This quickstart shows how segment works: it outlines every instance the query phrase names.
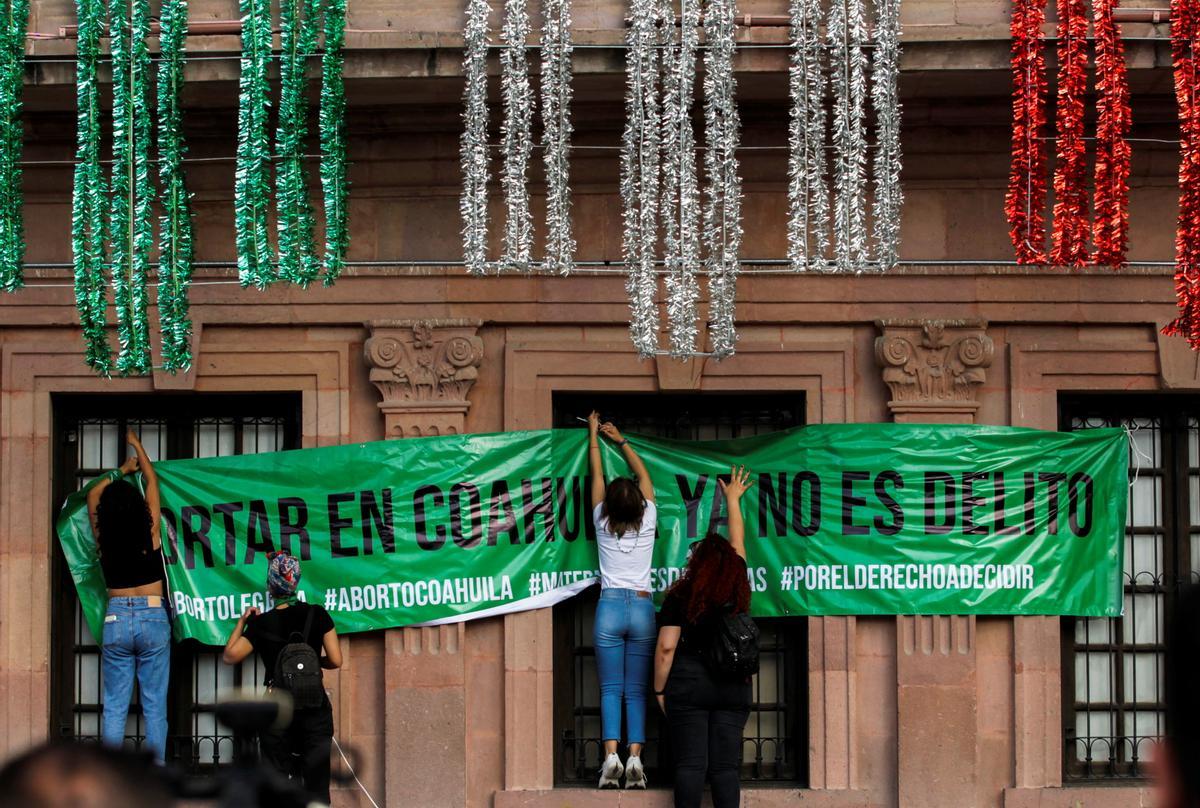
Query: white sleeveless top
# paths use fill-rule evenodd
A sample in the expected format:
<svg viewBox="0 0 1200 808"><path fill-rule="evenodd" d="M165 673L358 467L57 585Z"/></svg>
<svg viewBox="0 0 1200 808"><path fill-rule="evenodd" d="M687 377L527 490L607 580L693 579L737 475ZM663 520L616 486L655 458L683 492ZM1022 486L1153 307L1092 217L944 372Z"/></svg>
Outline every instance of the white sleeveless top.
<svg viewBox="0 0 1200 808"><path fill-rule="evenodd" d="M657 509L655 503L647 501L637 534L628 531L619 538L609 529L608 520L603 514L603 503L596 505L593 514L598 550L602 589L619 588L650 591L652 557L656 528Z"/></svg>

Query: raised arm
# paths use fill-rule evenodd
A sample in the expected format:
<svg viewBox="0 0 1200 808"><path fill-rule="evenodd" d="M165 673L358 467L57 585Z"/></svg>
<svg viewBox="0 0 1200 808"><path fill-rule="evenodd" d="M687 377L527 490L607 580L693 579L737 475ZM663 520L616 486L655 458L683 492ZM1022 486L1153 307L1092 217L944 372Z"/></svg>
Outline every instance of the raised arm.
<svg viewBox="0 0 1200 808"><path fill-rule="evenodd" d="M159 549L161 545L160 527L161 523L161 505L158 479L152 463L148 457L135 432L131 428L127 432L127 442L135 450L137 461L144 478L146 503L150 514L153 545L155 549Z"/></svg>
<svg viewBox="0 0 1200 808"><path fill-rule="evenodd" d="M228 640L222 654L222 660L227 664L238 664L248 657L254 650L251 642L244 635L247 622L259 614L258 608L252 606L247 608L239 618Z"/></svg>
<svg viewBox="0 0 1200 808"><path fill-rule="evenodd" d="M591 478L591 504L593 509L604 500L606 485L603 470L602 458L599 446L599 413L593 410L588 417L589 441L589 463Z"/></svg>
<svg viewBox="0 0 1200 808"><path fill-rule="evenodd" d="M746 559L744 518L740 506L740 500L743 494L754 484L754 480L744 466L731 467L730 479L728 483L719 478L718 483L726 500L728 516L728 530L730 543L737 554L744 560Z"/></svg>
<svg viewBox="0 0 1200 808"><path fill-rule="evenodd" d="M655 502L655 495L653 485L649 473L640 457L628 441L611 422L607 422L600 427L604 435L614 442L620 449L627 464L638 481L639 488L642 495L648 502Z"/></svg>

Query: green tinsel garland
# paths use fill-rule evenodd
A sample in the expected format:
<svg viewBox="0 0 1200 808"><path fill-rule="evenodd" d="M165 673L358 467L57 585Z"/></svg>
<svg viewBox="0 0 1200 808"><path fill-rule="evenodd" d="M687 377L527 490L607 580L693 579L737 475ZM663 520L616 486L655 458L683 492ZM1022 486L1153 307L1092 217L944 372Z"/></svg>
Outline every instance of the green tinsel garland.
<svg viewBox="0 0 1200 808"><path fill-rule="evenodd" d="M267 73L272 47L270 0L238 0L243 24L241 70L239 95L238 140L234 198L237 258L240 280L243 286L253 285L262 289L277 279L272 251L268 236L268 216L270 203L268 114L269 105Z"/></svg>
<svg viewBox="0 0 1200 808"><path fill-rule="evenodd" d="M330 0L324 18L324 51L322 61L322 81L320 103L320 133L321 151L320 174L324 195L325 233L324 284L329 287L336 281L343 267L348 247L347 208L348 188L344 123L346 106L343 77L346 0Z"/></svg>
<svg viewBox="0 0 1200 808"><path fill-rule="evenodd" d="M103 213L106 191L100 154L100 104L97 71L100 38L105 19L104 0L76 0L78 21L77 60L77 143L72 206L72 241L75 293L85 347L87 365L106 376L111 370L111 353L106 334L105 225Z"/></svg>
<svg viewBox="0 0 1200 808"><path fill-rule="evenodd" d="M162 337L162 366L170 372L189 368L191 360L190 341L192 326L188 313L188 291L193 269L193 237L190 205L183 163L186 148L181 129L180 96L184 78L184 48L187 31L187 0L164 0L161 13L160 56L157 78L159 175L161 189L160 248L159 282L157 299Z"/></svg>
<svg viewBox="0 0 1200 808"><path fill-rule="evenodd" d="M23 285L24 238L22 212L22 167L23 125L21 114L26 32L29 12L28 0L8 0L6 27L0 34L0 128L0 291L14 291Z"/></svg>
<svg viewBox="0 0 1200 808"><path fill-rule="evenodd" d="M113 71L113 141L109 232L112 244L112 282L120 348L115 366L122 375L147 374L152 366L148 320L147 276L153 243L153 209L154 191L149 165L151 130L147 83L152 67L146 39L150 25L148 0L112 0L110 7L110 36Z"/></svg>
<svg viewBox="0 0 1200 808"><path fill-rule="evenodd" d="M305 145L307 130L306 64L308 56L315 50L319 16L317 0L281 0L281 86L276 144L278 159L276 171L276 203L280 277L305 287L320 273L320 265L313 237L313 209L308 195L307 172L305 168Z"/></svg>

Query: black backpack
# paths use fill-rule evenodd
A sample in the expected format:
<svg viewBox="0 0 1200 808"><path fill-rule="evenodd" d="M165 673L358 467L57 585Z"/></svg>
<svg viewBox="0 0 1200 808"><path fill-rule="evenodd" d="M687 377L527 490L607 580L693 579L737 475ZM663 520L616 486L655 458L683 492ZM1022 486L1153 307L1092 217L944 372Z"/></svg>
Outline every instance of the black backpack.
<svg viewBox="0 0 1200 808"><path fill-rule="evenodd" d="M307 615L303 632L291 632L289 643L282 648L277 657L272 681L274 686L290 693L296 710L320 707L324 700L323 679L318 655L306 640L310 631L314 614L313 607L306 606Z"/></svg>
<svg viewBox="0 0 1200 808"><path fill-rule="evenodd" d="M744 613L734 613L732 604L728 604L722 614L714 618L712 631L704 659L713 676L720 679L746 679L759 671L759 629L750 616Z"/></svg>

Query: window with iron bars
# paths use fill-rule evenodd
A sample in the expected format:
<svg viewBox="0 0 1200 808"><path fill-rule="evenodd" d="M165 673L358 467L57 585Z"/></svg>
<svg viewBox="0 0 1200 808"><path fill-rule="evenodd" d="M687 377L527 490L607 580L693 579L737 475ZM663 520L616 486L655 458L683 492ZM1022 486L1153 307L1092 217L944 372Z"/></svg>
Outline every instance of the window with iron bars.
<svg viewBox="0 0 1200 808"><path fill-rule="evenodd" d="M1181 397L1081 397L1064 401L1062 421L1065 429L1115 427L1129 430L1129 484L1123 565L1124 613L1121 618L1064 618L1062 630L1062 663L1065 778L1071 780L1104 780L1145 777L1153 745L1165 733L1164 692L1164 622L1181 584L1200 578L1200 420L1194 414L1200 401Z"/></svg>
<svg viewBox="0 0 1200 808"><path fill-rule="evenodd" d="M603 420L612 420L622 431L681 440L709 440L748 437L804 424L804 399L801 393L761 394L594 394L558 393L553 398L556 428L578 428L592 409L598 410ZM760 630L760 673L754 677L752 710L744 732L742 780L800 786L807 780L807 621L801 617L757 620ZM556 783L563 786L595 783L602 756L598 685L592 632L599 587L592 587L583 594L554 607L554 714ZM671 782L670 745L662 730L657 705L652 702L647 707L647 743L642 755L651 785L667 785Z"/></svg>
<svg viewBox="0 0 1200 808"><path fill-rule="evenodd" d="M299 398L292 395L242 396L231 395L159 396L82 397L65 396L55 400L55 484L59 502L93 478L119 465L127 456L125 429L137 431L151 461L277 451L299 447ZM189 641L173 646L168 711L168 757L190 771L199 771L232 761L234 739L218 725L214 711L218 697L232 690L261 687L265 675L255 656L235 668L221 663L219 649ZM56 735L91 740L99 738L103 689L100 648L83 618L70 574L56 544L52 616L52 713ZM126 726L127 745L139 748L145 737L136 690Z"/></svg>

